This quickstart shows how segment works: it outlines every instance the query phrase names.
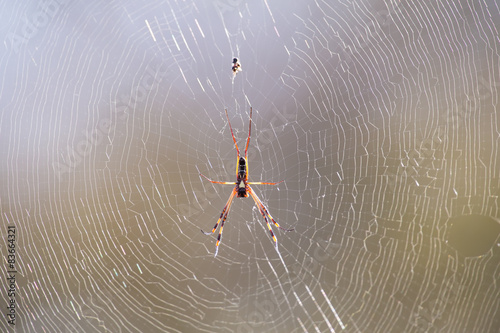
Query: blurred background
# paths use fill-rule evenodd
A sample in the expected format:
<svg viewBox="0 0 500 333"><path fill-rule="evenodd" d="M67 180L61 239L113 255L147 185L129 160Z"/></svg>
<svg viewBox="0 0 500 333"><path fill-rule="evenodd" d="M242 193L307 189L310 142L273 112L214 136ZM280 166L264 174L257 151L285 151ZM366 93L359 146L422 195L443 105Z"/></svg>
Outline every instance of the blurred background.
<svg viewBox="0 0 500 333"><path fill-rule="evenodd" d="M500 10L496 1L440 1L424 2L355 0L351 1L247 1L243 0L167 1L48 1L1 2L0 101L1 245L3 251L0 331L33 332L498 332L500 328L500 122L499 111L500 75ZM223 109L227 109L240 150L246 143L250 106L253 110L252 134L248 155L250 181L284 182L276 186L254 185L255 191L281 226L296 230L286 233L273 227L279 244L277 252L263 219L251 199L234 199L218 252L214 258L216 237L201 234L214 226L233 187L207 182L199 173L220 181L235 181L236 152ZM7 323L8 231L8 227L16 227L16 325ZM234 75L231 69L233 56L239 59L242 71Z"/></svg>

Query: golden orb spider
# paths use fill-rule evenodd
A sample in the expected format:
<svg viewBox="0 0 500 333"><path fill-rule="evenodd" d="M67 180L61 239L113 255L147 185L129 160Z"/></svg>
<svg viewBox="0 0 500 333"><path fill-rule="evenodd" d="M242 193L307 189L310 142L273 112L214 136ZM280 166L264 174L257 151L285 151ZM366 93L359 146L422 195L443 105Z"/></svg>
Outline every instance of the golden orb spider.
<svg viewBox="0 0 500 333"><path fill-rule="evenodd" d="M229 212L233 200L235 196L243 198L248 196L250 194L267 224L269 231L277 249L278 245L277 240L269 223L268 216L277 228L287 231L291 231L295 229L284 229L275 221L257 195L249 185L276 185L284 181L283 180L279 182L248 182L248 168L247 153L250 140L251 130L252 108L250 108L249 132L246 144L244 157L241 156L229 119L227 109L225 111L233 140L237 151L236 182L228 182L214 181L200 173L200 175L212 183L228 185L235 185L235 186L226 204L223 209L219 218L211 232L205 232L201 230L205 235L210 235L214 233L220 223L221 223L216 245L216 249L214 257L217 256L218 250L222 235L224 224Z"/></svg>

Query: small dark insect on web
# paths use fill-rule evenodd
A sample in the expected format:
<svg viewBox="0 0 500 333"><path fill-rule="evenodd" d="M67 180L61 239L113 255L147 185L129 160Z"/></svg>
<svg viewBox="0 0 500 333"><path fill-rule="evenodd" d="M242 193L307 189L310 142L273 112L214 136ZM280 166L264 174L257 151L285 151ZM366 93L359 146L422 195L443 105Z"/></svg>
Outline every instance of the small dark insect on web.
<svg viewBox="0 0 500 333"><path fill-rule="evenodd" d="M233 58L233 65L232 67L233 75L235 75L239 72L242 71L241 66L239 62L238 58Z"/></svg>

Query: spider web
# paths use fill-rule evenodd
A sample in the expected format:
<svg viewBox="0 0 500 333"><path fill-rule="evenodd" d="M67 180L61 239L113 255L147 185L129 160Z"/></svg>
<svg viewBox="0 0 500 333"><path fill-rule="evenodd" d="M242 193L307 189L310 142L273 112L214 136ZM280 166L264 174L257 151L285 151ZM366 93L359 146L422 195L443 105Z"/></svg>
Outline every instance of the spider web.
<svg viewBox="0 0 500 333"><path fill-rule="evenodd" d="M453 332L496 332L500 327L499 259L500 131L498 104L500 88L499 33L500 11L495 1L467 1L420 3L401 1L248 1L238 0L140 2L65 1L1 3L4 50L0 55L1 87L0 145L2 153L1 237L7 245L7 226L17 226L16 331L25 332ZM225 225L218 256L214 258L216 236L205 236L199 231L212 229L233 187L206 182L199 173L219 181L235 181L236 153L225 116L226 107L241 150L247 137L249 108L253 106L252 135L248 155L250 181L285 181L276 186L254 185L254 189L280 226L296 229L287 233L274 229L279 245L277 252L261 215L251 199L235 198ZM243 71L232 75L232 57L238 57ZM14 327L2 319L1 331L13 331ZM1 288L3 305L9 304L6 288ZM1 268L4 278L8 272L7 258Z"/></svg>

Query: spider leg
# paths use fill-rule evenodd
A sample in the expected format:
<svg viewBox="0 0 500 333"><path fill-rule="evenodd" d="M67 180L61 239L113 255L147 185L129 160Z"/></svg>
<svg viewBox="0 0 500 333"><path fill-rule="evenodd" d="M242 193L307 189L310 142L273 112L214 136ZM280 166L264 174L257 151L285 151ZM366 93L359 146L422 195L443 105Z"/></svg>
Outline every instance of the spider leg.
<svg viewBox="0 0 500 333"><path fill-rule="evenodd" d="M226 217L229 210L229 207L236 193L237 193L236 188L234 188L226 204L223 209L219 218L211 232L206 232L201 229L202 233L206 234L204 235L209 235L215 232L221 220Z"/></svg>
<svg viewBox="0 0 500 333"><path fill-rule="evenodd" d="M211 232L206 232L202 230L201 231L203 234L208 235L214 233L220 223L222 224L221 225L219 233L216 244L216 249L215 256L217 255L218 249L219 244L221 239L224 223L227 217L233 200L237 192L236 188L234 188L226 204L223 209L219 218Z"/></svg>
<svg viewBox="0 0 500 333"><path fill-rule="evenodd" d="M240 156L240 152L238 147L237 144L236 139L235 139L231 124L229 119L227 109L225 109L225 111L228 122L231 132L232 137L236 148L237 150L238 157Z"/></svg>
<svg viewBox="0 0 500 333"><path fill-rule="evenodd" d="M218 235L216 244L216 248L215 252L214 257L216 257L218 253L218 249L221 239L223 231L224 224L227 218L230 208L232 204L232 199L228 206L224 217L222 220ZM233 190L234 193L232 195L234 199L234 195L236 192L236 190Z"/></svg>
<svg viewBox="0 0 500 333"><path fill-rule="evenodd" d="M235 185L237 183L233 182L228 182L214 181L210 179L204 175L200 173L200 175L209 181L213 183L220 184L229 185L227 184L231 185Z"/></svg>
<svg viewBox="0 0 500 333"><path fill-rule="evenodd" d="M254 194L250 189L250 193L260 211L262 216L263 216L268 228L275 245L276 249L278 248L278 245L276 236L275 236L273 231L264 211L263 211L261 206L259 204L254 196Z"/></svg>
<svg viewBox="0 0 500 333"><path fill-rule="evenodd" d="M264 217L265 218L266 218L266 214L276 227L287 232L295 230L293 229L295 228L287 229L286 229L280 226L274 219L270 214L255 192L248 186L248 191L254 200L259 209ZM267 223L267 218L266 221Z"/></svg>
<svg viewBox="0 0 500 333"><path fill-rule="evenodd" d="M278 248L278 244L276 236L275 236L267 217L268 216L277 227L286 231L290 231L294 229L292 229L288 230L283 228L274 220L260 200L253 190L248 186L247 192L249 192L256 204L260 211L262 216L263 216L275 245L276 249Z"/></svg>
<svg viewBox="0 0 500 333"><path fill-rule="evenodd" d="M249 132L246 145L245 152L245 160L247 157L247 152L249 145L251 133L252 114L252 107L250 107L250 113L249 128Z"/></svg>
<svg viewBox="0 0 500 333"><path fill-rule="evenodd" d="M284 180L277 182L247 182L248 185L276 185L282 183Z"/></svg>

